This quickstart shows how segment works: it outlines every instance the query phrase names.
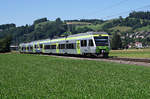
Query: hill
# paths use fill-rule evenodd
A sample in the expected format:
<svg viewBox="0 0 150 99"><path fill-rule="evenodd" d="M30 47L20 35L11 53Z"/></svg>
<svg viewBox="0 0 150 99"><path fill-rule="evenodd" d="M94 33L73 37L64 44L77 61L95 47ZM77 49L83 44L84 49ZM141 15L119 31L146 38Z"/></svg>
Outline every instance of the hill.
<svg viewBox="0 0 150 99"><path fill-rule="evenodd" d="M63 21L59 18L58 17L55 21L51 21L46 18L43 18L35 20L32 25L28 25L16 27L16 25L14 24L6 24L0 25L0 38L2 38L7 35L10 34L11 34L13 38L12 40L12 44L14 44L18 45L19 43L32 41L41 39L52 38L57 37L63 35L68 35L71 33L73 34L86 32L91 31L104 31L110 33L108 34L112 34L116 32L121 35L122 39L123 45L128 45L133 42L142 42L144 46L145 45L148 45L149 47L150 37L150 33L149 35L150 29L150 12L137 12L133 11L135 12L130 13L128 17L124 18L120 17L115 19L107 20L91 19L71 20L65 20ZM132 35L136 36L134 37L139 36L136 34L140 34L140 37L138 38L131 38ZM144 38L141 39L142 35Z"/></svg>

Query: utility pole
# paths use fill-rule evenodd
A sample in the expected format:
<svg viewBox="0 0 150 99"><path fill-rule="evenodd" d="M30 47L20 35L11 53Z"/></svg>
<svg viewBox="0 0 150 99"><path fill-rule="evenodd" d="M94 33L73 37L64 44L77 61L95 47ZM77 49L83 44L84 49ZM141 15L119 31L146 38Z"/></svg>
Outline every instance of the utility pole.
<svg viewBox="0 0 150 99"><path fill-rule="evenodd" d="M67 24L67 28L69 33L70 33L70 28L69 24Z"/></svg>

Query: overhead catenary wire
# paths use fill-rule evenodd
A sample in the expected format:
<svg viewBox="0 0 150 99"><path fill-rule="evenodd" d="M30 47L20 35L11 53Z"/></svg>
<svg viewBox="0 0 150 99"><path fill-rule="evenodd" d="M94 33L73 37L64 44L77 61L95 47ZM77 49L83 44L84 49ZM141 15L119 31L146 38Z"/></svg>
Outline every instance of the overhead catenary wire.
<svg viewBox="0 0 150 99"><path fill-rule="evenodd" d="M118 16L121 16L128 13L135 11L144 9L149 8L150 8L150 4L146 5L135 9L129 9L131 10L121 12L114 14L102 17L96 18L99 19L104 19L102 20L106 19L111 18ZM128 0L123 0L111 6L110 7L112 7L116 5L118 5L124 2L125 1L130 1ZM82 17L76 19L74 20L86 19L84 18L80 18ZM147 11L148 11L148 10L147 9ZM109 7L108 7L108 8L109 8Z"/></svg>
<svg viewBox="0 0 150 99"><path fill-rule="evenodd" d="M103 17L99 18L101 19L110 18L117 16L121 16L122 14L126 14L132 12L133 11L142 10L140 9L150 8L150 3L149 5L145 5L145 6L134 9L122 12L111 15Z"/></svg>
<svg viewBox="0 0 150 99"><path fill-rule="evenodd" d="M124 3L130 0L122 0L118 2L107 7L105 7L101 9L94 12L92 12L88 13L88 16L95 15L99 13L100 11L101 13L101 14L105 12L103 11L109 10L115 7L119 6ZM84 17L87 15L83 16ZM80 19L82 18L77 18Z"/></svg>
<svg viewBox="0 0 150 99"><path fill-rule="evenodd" d="M101 12L112 9L113 8L119 6L128 1L130 0L123 0L121 1L120 1L114 4L104 8L98 11L98 12L101 11Z"/></svg>

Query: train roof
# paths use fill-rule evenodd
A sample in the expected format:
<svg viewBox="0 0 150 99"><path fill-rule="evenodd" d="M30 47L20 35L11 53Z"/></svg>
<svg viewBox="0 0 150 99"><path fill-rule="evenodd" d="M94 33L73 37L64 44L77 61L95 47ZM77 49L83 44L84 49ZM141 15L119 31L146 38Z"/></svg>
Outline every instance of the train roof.
<svg viewBox="0 0 150 99"><path fill-rule="evenodd" d="M106 34L108 35L108 33L104 32L85 32L87 33L82 33L70 35L66 37L60 37L52 39L46 39L34 41L26 43L22 43L19 45L25 45L23 44L27 45L26 44L28 45L29 44L41 42L46 41L50 41L59 39L63 39L71 37L76 37L80 36L93 35Z"/></svg>
<svg viewBox="0 0 150 99"><path fill-rule="evenodd" d="M67 36L70 37L82 36L91 35L104 34L109 34L105 32L85 32L87 33L82 33L71 35Z"/></svg>

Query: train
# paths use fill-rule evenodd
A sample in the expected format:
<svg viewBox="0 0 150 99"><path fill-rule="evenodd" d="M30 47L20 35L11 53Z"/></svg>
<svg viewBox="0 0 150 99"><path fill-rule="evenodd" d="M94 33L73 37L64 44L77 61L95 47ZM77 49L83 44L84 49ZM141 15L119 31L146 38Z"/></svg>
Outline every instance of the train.
<svg viewBox="0 0 150 99"><path fill-rule="evenodd" d="M110 42L108 33L104 32L85 32L87 33L82 33L71 35L66 36L64 37L60 37L53 39L47 39L34 41L26 43L23 43L19 44L19 49L20 53L31 53L36 54L40 53L45 54L57 54L78 55L93 55L97 56L108 57L110 50Z"/></svg>

